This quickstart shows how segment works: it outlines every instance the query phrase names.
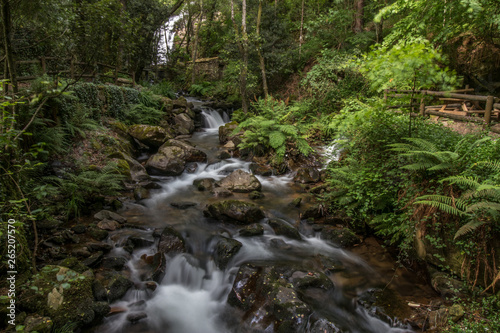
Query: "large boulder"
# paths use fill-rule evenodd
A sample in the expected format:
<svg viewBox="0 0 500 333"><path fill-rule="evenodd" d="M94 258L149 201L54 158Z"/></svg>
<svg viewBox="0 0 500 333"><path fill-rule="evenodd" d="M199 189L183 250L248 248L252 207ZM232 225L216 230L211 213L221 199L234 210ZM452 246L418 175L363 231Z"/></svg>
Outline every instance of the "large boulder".
<svg viewBox="0 0 500 333"><path fill-rule="evenodd" d="M186 166L186 163L193 162L205 162L207 158L206 154L202 151L183 141L171 139L169 140L158 149L158 153L149 158L146 164L146 168L150 173L171 176L176 176L181 174L184 170Z"/></svg>
<svg viewBox="0 0 500 333"><path fill-rule="evenodd" d="M360 239L354 234L354 232L347 228L339 228L331 226L325 226L321 232L321 238L336 244L344 248L347 247L351 247L355 245L360 243Z"/></svg>
<svg viewBox="0 0 500 333"><path fill-rule="evenodd" d="M61 326L69 322L74 323L79 327L89 324L94 320L95 316L94 308L95 304L92 290L93 274L89 271L82 274L76 272L66 267L61 266L47 265L40 270L39 273L31 277L20 297L24 309L42 316L47 316L52 319L56 327Z"/></svg>
<svg viewBox="0 0 500 333"><path fill-rule="evenodd" d="M172 176L177 176L181 174L184 170L186 163L184 159L184 152L181 148L173 146L163 148L161 152L153 155L147 160L146 167L147 171L151 174L163 175Z"/></svg>
<svg viewBox="0 0 500 333"><path fill-rule="evenodd" d="M217 265L220 269L225 269L230 261L237 253L242 247L242 243L236 240L224 237L221 237L221 239L216 245L214 251L214 260Z"/></svg>
<svg viewBox="0 0 500 333"><path fill-rule="evenodd" d="M174 117L174 122L176 126L177 124L177 132L182 135L189 134L193 133L195 128L194 124L194 120L191 118L185 113L180 113L182 114L179 114Z"/></svg>
<svg viewBox="0 0 500 333"><path fill-rule="evenodd" d="M207 162L207 155L202 151L196 148L190 144L184 141L180 140L170 139L163 145L159 149L160 153L168 147L176 147L181 148L184 152L184 158L186 162Z"/></svg>
<svg viewBox="0 0 500 333"><path fill-rule="evenodd" d="M214 219L231 223L247 225L258 222L265 217L264 213L256 204L235 200L224 200L216 203L209 204L204 212L205 216L214 218Z"/></svg>
<svg viewBox="0 0 500 333"><path fill-rule="evenodd" d="M160 239L158 245L158 252L173 255L186 252L185 241L181 234L171 226L165 227L160 236Z"/></svg>
<svg viewBox="0 0 500 333"><path fill-rule="evenodd" d="M173 138L171 134L167 132L167 130L159 126L143 125L133 125L129 127L128 132L129 134L140 142L150 147L158 147L162 145L166 141L171 138Z"/></svg>
<svg viewBox="0 0 500 333"><path fill-rule="evenodd" d="M215 184L218 186L231 191L234 192L246 193L256 191L261 191L262 186L259 180L253 175L242 170L235 170L229 175Z"/></svg>
<svg viewBox="0 0 500 333"><path fill-rule="evenodd" d="M273 228L274 232L278 235L282 235L292 239L298 240L302 239L297 229L285 221L278 219L269 219L268 224Z"/></svg>
<svg viewBox="0 0 500 333"><path fill-rule="evenodd" d="M225 144L233 137L233 133L236 128L238 127L238 123L237 123L233 121L224 125L219 127L219 140L220 144Z"/></svg>

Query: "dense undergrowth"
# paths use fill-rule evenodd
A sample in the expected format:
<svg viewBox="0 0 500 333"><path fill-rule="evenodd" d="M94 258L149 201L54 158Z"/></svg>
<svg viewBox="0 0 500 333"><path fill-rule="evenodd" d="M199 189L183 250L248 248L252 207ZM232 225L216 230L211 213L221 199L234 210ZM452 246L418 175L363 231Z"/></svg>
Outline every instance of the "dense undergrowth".
<svg viewBox="0 0 500 333"><path fill-rule="evenodd" d="M15 219L18 232L18 239L21 245L18 255L19 270L29 269L33 259L29 244L37 235L36 224L60 223L103 206L105 197L118 194L123 188L123 177L118 166L109 156L116 151L128 149L127 144L109 129L115 123L157 125L164 114L162 96L175 96L170 85L162 83L140 90L103 84L83 83L68 86L63 82L56 83L44 75L30 85L29 90L20 93L26 97L14 103L5 98L0 107L3 119L0 135L0 166L1 170L0 203L0 215L2 220ZM5 241L7 224L2 222L0 232L1 242Z"/></svg>

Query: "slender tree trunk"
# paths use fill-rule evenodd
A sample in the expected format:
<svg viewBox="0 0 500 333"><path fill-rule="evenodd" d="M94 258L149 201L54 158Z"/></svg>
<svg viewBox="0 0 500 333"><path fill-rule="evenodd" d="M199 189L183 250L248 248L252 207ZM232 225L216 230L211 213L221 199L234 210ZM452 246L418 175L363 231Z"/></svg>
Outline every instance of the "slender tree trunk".
<svg viewBox="0 0 500 333"><path fill-rule="evenodd" d="M262 55L261 49L260 34L260 30L262 11L262 0L259 0L259 5L258 9L257 22L256 32L257 38L257 44L256 46L258 51L259 61L261 71L262 75L262 82L265 100L266 99L268 98L268 89L266 75L265 63L264 58Z"/></svg>
<svg viewBox="0 0 500 333"><path fill-rule="evenodd" d="M235 20L234 0L230 0L231 10L231 18L233 25L239 51L242 58L242 64L240 74L240 92L242 100L242 109L244 113L248 112L247 90L246 83L247 78L248 56L248 37L246 29L246 0L243 0L242 13L242 36L240 40L239 30Z"/></svg>
<svg viewBox="0 0 500 333"><path fill-rule="evenodd" d="M18 90L17 84L17 80L15 58L13 53L12 42L12 20L11 15L10 0L1 0L0 5L1 14L2 22L2 36L7 66L8 70L8 78L12 87L13 93L16 94Z"/></svg>
<svg viewBox="0 0 500 333"><path fill-rule="evenodd" d="M203 1L201 0L200 4L201 6L198 24L196 27L195 31L193 51L192 60L192 73L191 84L195 83L196 76L195 67L197 56L199 40L199 31L202 23L203 17Z"/></svg>
<svg viewBox="0 0 500 333"><path fill-rule="evenodd" d="M303 32L304 14L304 0L302 0L301 9L301 20L300 29L299 46L299 55L301 55L302 46L303 42Z"/></svg>
<svg viewBox="0 0 500 333"><path fill-rule="evenodd" d="M243 0L242 5L242 33L243 55L243 63L241 73L240 87L242 98L242 108L244 113L248 113L247 85L248 65L248 51L249 47L248 42L249 42L247 32L246 20L247 12L247 4L246 0Z"/></svg>
<svg viewBox="0 0 500 333"><path fill-rule="evenodd" d="M364 14L365 0L358 0L356 4L355 24L354 31L357 33L363 32L364 20L363 18Z"/></svg>

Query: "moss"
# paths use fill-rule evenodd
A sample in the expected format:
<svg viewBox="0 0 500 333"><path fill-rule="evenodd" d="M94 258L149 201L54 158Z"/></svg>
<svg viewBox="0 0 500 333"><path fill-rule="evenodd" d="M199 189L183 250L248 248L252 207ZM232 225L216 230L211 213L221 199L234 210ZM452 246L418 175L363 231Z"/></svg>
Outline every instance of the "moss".
<svg viewBox="0 0 500 333"><path fill-rule="evenodd" d="M47 265L41 269L39 273L35 275L23 286L20 298L21 306L27 310L43 316L49 316L54 322L55 326L61 326L68 322L78 323L79 325L88 324L94 320L92 287L93 278L85 274L80 274L66 267L61 266Z"/></svg>

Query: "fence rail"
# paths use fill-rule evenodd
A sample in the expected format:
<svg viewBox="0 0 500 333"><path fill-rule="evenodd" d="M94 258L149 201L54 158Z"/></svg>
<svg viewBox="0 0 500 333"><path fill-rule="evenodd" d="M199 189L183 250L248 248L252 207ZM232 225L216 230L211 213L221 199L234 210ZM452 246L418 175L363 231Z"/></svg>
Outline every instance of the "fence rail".
<svg viewBox="0 0 500 333"><path fill-rule="evenodd" d="M500 121L500 98L493 96L487 96L467 94L474 91L474 89L468 88L452 91L439 91L421 90L417 91L407 90L384 90L384 100L388 108L410 108L413 112L415 107L419 107L419 113L421 116L432 115L458 120L467 121L484 124L490 126L493 120ZM387 103L389 98L410 98L410 103L406 105L400 105L392 106ZM440 101L439 105L435 100ZM420 103L417 102L420 98Z"/></svg>
<svg viewBox="0 0 500 333"><path fill-rule="evenodd" d="M28 70L29 75L19 76L15 79L19 82L34 81L40 74L57 75L63 75L72 79L80 78L95 79L98 77L103 77L112 79L115 84L130 84L135 85L136 81L136 77L135 72L131 70L129 71L119 67L99 62L91 63L81 62L77 61L73 58L45 57L39 57L41 58L30 60L24 60L16 61L16 66L18 67L24 65L38 65L39 69L36 74L32 73ZM51 68L49 62L52 62L57 60L56 68ZM151 70L143 70L147 77ZM126 76L126 78L121 77L119 75ZM109 75L110 69L112 74Z"/></svg>

